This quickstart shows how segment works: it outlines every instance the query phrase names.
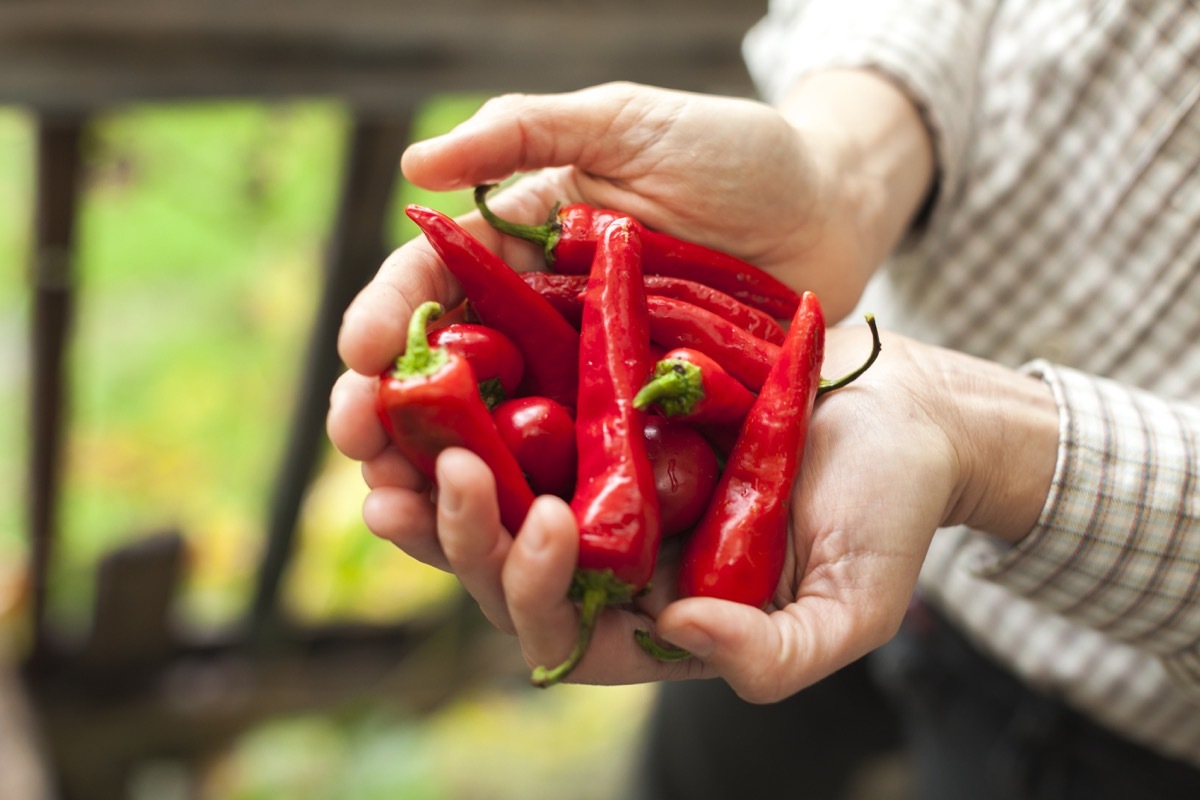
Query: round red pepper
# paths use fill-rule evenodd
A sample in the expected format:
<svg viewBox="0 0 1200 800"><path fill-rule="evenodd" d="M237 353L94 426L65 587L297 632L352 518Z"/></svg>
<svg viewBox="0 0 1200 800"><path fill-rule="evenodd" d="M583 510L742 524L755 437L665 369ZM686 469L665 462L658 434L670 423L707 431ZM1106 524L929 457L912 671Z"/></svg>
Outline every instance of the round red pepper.
<svg viewBox="0 0 1200 800"><path fill-rule="evenodd" d="M472 366L485 401L492 408L515 393L524 373L524 360L519 350L509 337L497 330L480 324L464 323L456 323L437 329L427 334L430 347L443 347L464 357Z"/></svg>
<svg viewBox="0 0 1200 800"><path fill-rule="evenodd" d="M689 530L700 518L708 504L720 472L717 456L705 438L691 426L651 415L647 418L645 426L646 447L653 469L660 511L663 536L669 536Z"/></svg>
<svg viewBox="0 0 1200 800"><path fill-rule="evenodd" d="M566 407L549 398L539 397L522 397L508 400L500 404L493 410L492 415L501 437L517 460L536 494L553 494L563 498L569 498L574 489L577 454L574 420Z"/></svg>

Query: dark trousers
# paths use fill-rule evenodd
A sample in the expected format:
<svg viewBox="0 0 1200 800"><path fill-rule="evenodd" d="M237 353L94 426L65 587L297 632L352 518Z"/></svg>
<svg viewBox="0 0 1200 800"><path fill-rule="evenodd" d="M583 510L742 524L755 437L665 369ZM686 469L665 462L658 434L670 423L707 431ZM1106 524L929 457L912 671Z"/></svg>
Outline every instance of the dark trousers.
<svg viewBox="0 0 1200 800"><path fill-rule="evenodd" d="M1136 745L1097 726L1054 699L1038 694L975 650L953 628L924 607L916 607L898 636L880 650L799 694L773 705L752 705L739 700L721 680L664 684L647 730L634 794L641 800L712 800L802 797L811 800L876 800L850 791L860 773L888 753L903 753L911 771L905 795L917 800L1200 800L1200 771Z"/></svg>

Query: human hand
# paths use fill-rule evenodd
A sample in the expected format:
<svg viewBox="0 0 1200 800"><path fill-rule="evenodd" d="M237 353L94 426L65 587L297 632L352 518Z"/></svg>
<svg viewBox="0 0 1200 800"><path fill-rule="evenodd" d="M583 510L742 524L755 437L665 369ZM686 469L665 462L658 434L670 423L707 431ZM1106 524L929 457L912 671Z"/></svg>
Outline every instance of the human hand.
<svg viewBox="0 0 1200 800"><path fill-rule="evenodd" d="M609 608L601 615L589 651L569 680L588 683L622 683L693 677L721 677L746 699L763 702L780 699L815 682L885 642L898 628L932 535L939 526L967 521L1014 540L1031 528L1047 491L1057 445L1057 412L1045 386L987 363L889 335L876 365L851 386L820 399L812 419L806 453L793 494L792 541L784 573L772 603L765 610L709 598L677 599L674 592L676 542L666 542L651 589L629 609ZM441 554L495 625L517 636L529 664L558 664L574 644L579 614L565 596L576 564L577 534L570 509L556 498L540 498L515 539L499 526L486 467L465 451L448 451L439 462L440 501L436 534ZM844 328L829 331L826 363L834 373L866 348L866 329ZM634 631L649 627L657 638L690 651L694 657L674 664L657 661L634 644Z"/></svg>
<svg viewBox="0 0 1200 800"><path fill-rule="evenodd" d="M614 84L558 96L507 96L490 101L471 119L447 135L411 146L403 158L403 171L412 182L436 190L464 188L525 171L540 170L490 200L497 215L520 222L544 222L556 202L578 200L627 211L651 227L723 249L772 271L796 287L814 288L831 320L849 310L861 286L845 277L863 272L854 244L860 240L846 224L832 221L830 200L837 173L777 111L757 102ZM428 299L452 308L460 299L460 289L422 237L396 250L347 310L339 338L339 352L350 369L333 390L327 428L333 443L346 455L362 462L371 493L363 510L368 527L422 553L429 549L435 522L425 483L390 447L373 411L375 377L401 352L410 311ZM535 269L542 257L536 246L496 233L475 213L462 219L464 226L517 269Z"/></svg>

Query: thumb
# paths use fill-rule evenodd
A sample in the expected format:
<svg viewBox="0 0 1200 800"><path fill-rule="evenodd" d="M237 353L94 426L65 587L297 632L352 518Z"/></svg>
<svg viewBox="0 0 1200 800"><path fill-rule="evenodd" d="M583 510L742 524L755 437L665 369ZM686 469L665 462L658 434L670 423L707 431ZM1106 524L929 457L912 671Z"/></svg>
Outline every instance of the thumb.
<svg viewBox="0 0 1200 800"><path fill-rule="evenodd" d="M657 633L665 640L687 650L704 662L706 670L721 675L740 697L750 702L763 703L778 701L823 678L853 659L842 648L850 642L834 630L826 630L820 622L824 615L811 613L814 609L795 604L771 613L743 604L711 598L696 597L676 601L663 610L656 622Z"/></svg>
<svg viewBox="0 0 1200 800"><path fill-rule="evenodd" d="M497 181L516 173L572 165L586 172L608 175L614 170L627 167L655 137L638 126L646 117L636 109L650 106L650 89L629 84L614 83L563 94L541 95L508 94L488 100L472 117L444 135L410 145L402 157L401 168L408 181L431 190L446 191Z"/></svg>

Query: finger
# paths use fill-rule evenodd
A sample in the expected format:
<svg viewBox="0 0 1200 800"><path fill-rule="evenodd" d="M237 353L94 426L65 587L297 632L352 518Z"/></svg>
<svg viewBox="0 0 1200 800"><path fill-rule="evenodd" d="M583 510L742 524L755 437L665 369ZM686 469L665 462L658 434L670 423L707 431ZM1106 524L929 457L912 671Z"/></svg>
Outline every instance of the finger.
<svg viewBox="0 0 1200 800"><path fill-rule="evenodd" d="M479 605L485 616L497 627L507 632L513 632L513 626L506 607L500 575L512 544L512 537L500 522L494 477L484 462L471 452L460 448L452 448L442 452L437 461L437 482L438 486L437 523L439 541L452 570Z"/></svg>
<svg viewBox="0 0 1200 800"><path fill-rule="evenodd" d="M377 536L391 542L413 558L444 571L450 571L450 565L441 549L436 533L434 508L426 493L399 488L386 487L372 490L364 500L362 514L366 527Z"/></svg>
<svg viewBox="0 0 1200 800"><path fill-rule="evenodd" d="M691 652L725 680L745 700L758 703L778 701L830 675L886 641L888 635L865 624L861 615L847 613L844 605L827 599L809 596L769 614L747 605L709 598L690 598L669 606L658 619L658 634L664 639Z"/></svg>
<svg viewBox="0 0 1200 800"><path fill-rule="evenodd" d="M404 154L400 165L406 177L416 184L435 190L459 189L501 179L515 173L572 165L583 173L593 172L613 177L636 170L647 147L659 133L655 127L640 125L648 113L657 112L666 120L671 115L661 107L668 103L669 93L648 91L628 84L609 84L570 93L551 95L505 95L489 100L467 121L442 136L414 144Z"/></svg>
<svg viewBox="0 0 1200 800"><path fill-rule="evenodd" d="M375 412L375 398L378 382L376 378L347 370L337 380L332 390L326 421L327 434L336 448L352 460L367 461L383 452L387 444L387 437Z"/></svg>
<svg viewBox="0 0 1200 800"><path fill-rule="evenodd" d="M373 280L359 292L344 313L338 340L338 353L349 368L364 375L377 375L389 366L404 351L408 324L412 311L423 302L431 300L442 303L446 308L453 307L461 297L461 290L432 248L422 236L410 241L389 255Z"/></svg>
<svg viewBox="0 0 1200 800"><path fill-rule="evenodd" d="M389 487L407 489L420 493L429 489L430 481L423 475L403 456L395 448L385 448L380 455L362 463L362 472L364 481L370 489Z"/></svg>
<svg viewBox="0 0 1200 800"><path fill-rule="evenodd" d="M578 533L573 513L563 501L553 496L542 496L535 501L520 532L515 539L501 576L509 613L526 659L531 665L560 663L572 651L578 632L578 620L575 606L567 597L576 565L578 550Z"/></svg>

